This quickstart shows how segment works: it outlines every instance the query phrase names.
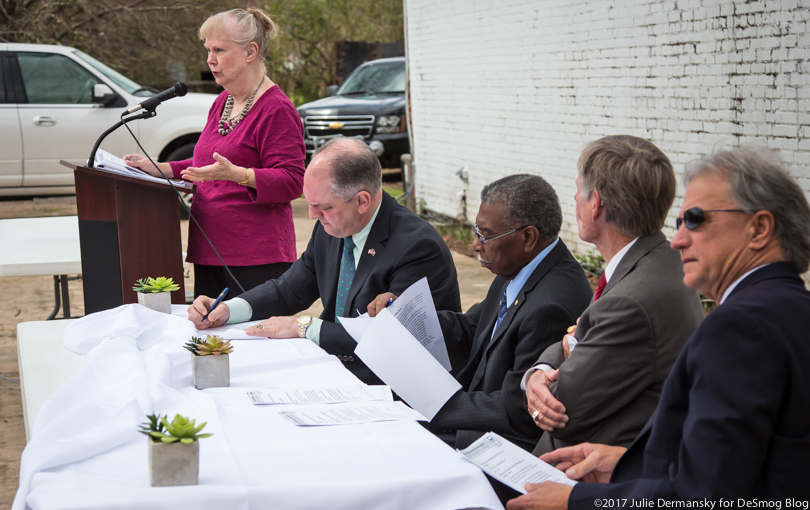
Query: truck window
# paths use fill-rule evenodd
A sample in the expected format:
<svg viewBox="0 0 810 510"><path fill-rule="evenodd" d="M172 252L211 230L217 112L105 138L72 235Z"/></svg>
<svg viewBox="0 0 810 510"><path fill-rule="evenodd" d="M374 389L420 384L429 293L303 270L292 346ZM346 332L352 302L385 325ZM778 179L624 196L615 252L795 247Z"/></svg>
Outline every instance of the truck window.
<svg viewBox="0 0 810 510"><path fill-rule="evenodd" d="M17 56L28 103L41 104L92 104L92 86L100 81L77 63L62 55L41 53L24 53L20 52Z"/></svg>
<svg viewBox="0 0 810 510"><path fill-rule="evenodd" d="M404 93L406 84L405 69L405 62L391 62L362 66L350 76L338 92L339 95L354 94L363 92L382 93Z"/></svg>

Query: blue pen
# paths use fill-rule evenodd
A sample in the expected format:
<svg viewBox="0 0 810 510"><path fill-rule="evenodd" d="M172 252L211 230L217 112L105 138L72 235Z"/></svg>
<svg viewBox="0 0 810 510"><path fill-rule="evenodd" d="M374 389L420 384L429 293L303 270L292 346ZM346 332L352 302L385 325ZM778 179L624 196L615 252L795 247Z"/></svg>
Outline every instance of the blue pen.
<svg viewBox="0 0 810 510"><path fill-rule="evenodd" d="M216 308L227 294L229 292L229 288L226 287L219 295L203 317L202 317L200 322L204 322L208 317L212 311Z"/></svg>
<svg viewBox="0 0 810 510"><path fill-rule="evenodd" d="M387 299L386 308L390 306L394 301L394 299L392 298Z"/></svg>

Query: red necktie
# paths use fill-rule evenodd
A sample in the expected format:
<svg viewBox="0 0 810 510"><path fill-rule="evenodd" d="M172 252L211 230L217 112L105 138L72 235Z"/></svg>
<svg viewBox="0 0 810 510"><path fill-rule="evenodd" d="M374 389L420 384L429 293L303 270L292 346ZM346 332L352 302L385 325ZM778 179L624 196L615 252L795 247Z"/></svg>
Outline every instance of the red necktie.
<svg viewBox="0 0 810 510"><path fill-rule="evenodd" d="M600 278L596 289L594 295L594 302L600 298L605 287L607 282L605 274L603 273Z"/></svg>

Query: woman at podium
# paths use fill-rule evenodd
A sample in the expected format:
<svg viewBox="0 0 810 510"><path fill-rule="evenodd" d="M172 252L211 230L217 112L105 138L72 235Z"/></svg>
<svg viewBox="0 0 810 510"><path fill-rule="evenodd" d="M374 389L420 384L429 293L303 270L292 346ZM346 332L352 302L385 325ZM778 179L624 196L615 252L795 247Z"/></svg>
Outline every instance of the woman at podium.
<svg viewBox="0 0 810 510"><path fill-rule="evenodd" d="M267 77L264 61L268 44L276 36L276 27L269 17L258 9L235 9L211 15L201 26L199 35L208 53L207 63L217 83L225 89L211 107L206 125L189 160L156 163L166 175L198 183L191 212L233 274L246 290L281 275L297 258L291 202L302 195L305 152L302 123L294 106L277 85ZM195 278L194 295L217 295L227 286L231 297L241 292L193 220L189 225L189 235L187 261L194 264ZM158 172L143 155L125 155L129 164L158 177Z"/></svg>

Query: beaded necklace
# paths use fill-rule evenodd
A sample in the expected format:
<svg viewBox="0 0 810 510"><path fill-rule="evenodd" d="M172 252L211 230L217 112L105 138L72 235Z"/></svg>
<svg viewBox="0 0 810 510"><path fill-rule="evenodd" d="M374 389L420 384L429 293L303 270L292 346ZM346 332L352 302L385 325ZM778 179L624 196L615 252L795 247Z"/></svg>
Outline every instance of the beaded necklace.
<svg viewBox="0 0 810 510"><path fill-rule="evenodd" d="M266 77L264 74L258 86L248 98L243 109L235 118L231 118L231 113L234 103L234 99L232 95L228 94L222 114L218 124L218 133L224 136L231 132L242 120L251 108L254 98L261 87Z"/></svg>

